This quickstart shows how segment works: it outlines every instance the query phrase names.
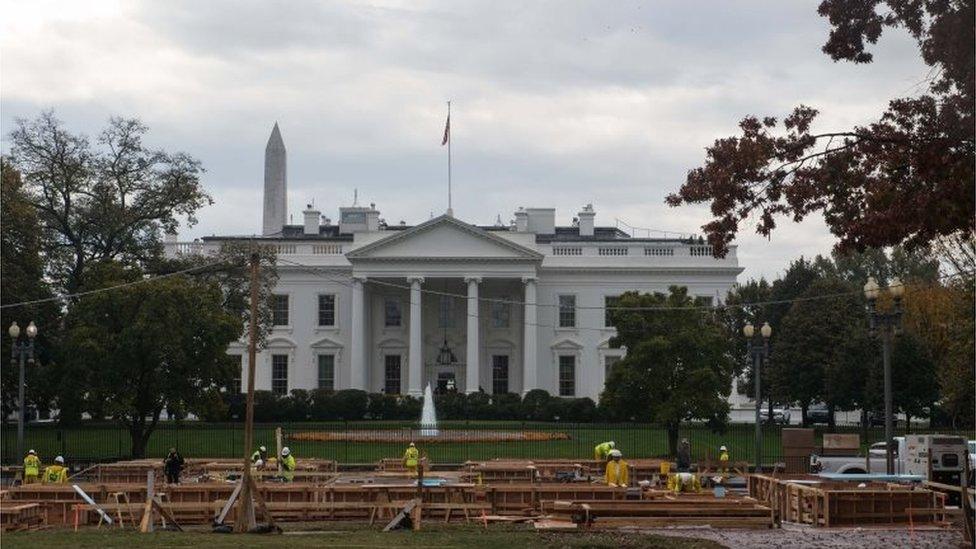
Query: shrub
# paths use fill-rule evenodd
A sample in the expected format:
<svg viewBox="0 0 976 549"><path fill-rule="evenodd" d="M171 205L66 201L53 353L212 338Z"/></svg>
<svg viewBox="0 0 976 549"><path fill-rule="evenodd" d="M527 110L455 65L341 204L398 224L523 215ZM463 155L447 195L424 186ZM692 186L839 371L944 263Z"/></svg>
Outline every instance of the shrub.
<svg viewBox="0 0 976 549"><path fill-rule="evenodd" d="M552 397L547 391L540 389L535 389L526 393L522 401L522 416L524 420L531 421L545 421L548 419L547 414L547 408Z"/></svg>
<svg viewBox="0 0 976 549"><path fill-rule="evenodd" d="M369 404L369 399L368 394L364 391L356 389L346 389L336 392L331 398L334 403L334 408L336 419L352 421L364 419L368 410Z"/></svg>

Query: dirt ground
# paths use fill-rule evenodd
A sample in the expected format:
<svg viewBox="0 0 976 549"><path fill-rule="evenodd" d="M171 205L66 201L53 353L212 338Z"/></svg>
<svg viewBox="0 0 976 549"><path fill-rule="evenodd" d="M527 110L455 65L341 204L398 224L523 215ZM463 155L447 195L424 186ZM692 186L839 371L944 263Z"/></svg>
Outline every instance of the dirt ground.
<svg viewBox="0 0 976 549"><path fill-rule="evenodd" d="M822 548L833 549L849 548L868 549L891 549L905 547L928 549L944 549L962 546L962 533L958 530L917 530L912 534L905 528L835 528L825 529L796 525L784 524L782 528L771 530L747 530L696 528L670 529L640 529L639 531L657 535L683 537L714 541L731 549L769 548L774 549Z"/></svg>

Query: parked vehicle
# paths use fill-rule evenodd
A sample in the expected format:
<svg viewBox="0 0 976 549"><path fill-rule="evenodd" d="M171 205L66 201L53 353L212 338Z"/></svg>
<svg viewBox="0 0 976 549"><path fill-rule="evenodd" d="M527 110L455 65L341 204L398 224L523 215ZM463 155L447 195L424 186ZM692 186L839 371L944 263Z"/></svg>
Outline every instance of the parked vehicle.
<svg viewBox="0 0 976 549"><path fill-rule="evenodd" d="M885 415L883 411L868 411L866 415L869 426L874 427L883 427L885 424ZM893 425L896 429L899 424L899 420L896 416L893 420Z"/></svg>
<svg viewBox="0 0 976 549"><path fill-rule="evenodd" d="M791 415L788 408L779 406L773 406L773 416L772 423L782 425L788 425L790 422ZM760 421L763 423L770 423L768 406L764 405L760 410Z"/></svg>
<svg viewBox="0 0 976 549"><path fill-rule="evenodd" d="M809 424L830 424L830 408L825 404L814 404L809 407L807 411L807 420Z"/></svg>

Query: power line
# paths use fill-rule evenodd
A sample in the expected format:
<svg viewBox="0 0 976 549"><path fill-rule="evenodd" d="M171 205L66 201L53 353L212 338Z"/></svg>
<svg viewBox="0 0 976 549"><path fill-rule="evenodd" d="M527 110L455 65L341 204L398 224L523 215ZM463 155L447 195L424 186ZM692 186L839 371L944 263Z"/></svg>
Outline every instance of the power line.
<svg viewBox="0 0 976 549"><path fill-rule="evenodd" d="M225 263L224 259L207 264L200 265L173 272L107 287L46 298L0 305L0 309L4 309L37 304L49 302L62 301L77 297L82 297L156 281L202 269Z"/></svg>
<svg viewBox="0 0 976 549"><path fill-rule="evenodd" d="M591 310L650 311L724 310L729 309L759 307L825 299L831 299L862 294L861 290L850 291L810 296L803 296L787 299L745 303L702 305L695 305L686 307L672 306L651 306L635 307L613 306L591 306L577 305L574 309ZM534 305L538 307L556 308L560 306L556 303L528 303L523 301L501 298L483 297L479 296L477 300L492 303L502 303L512 305ZM411 286L373 278L368 278L366 282L372 284L406 290L410 290ZM419 290L424 293L467 300L468 295L422 288ZM280 258L277 261L284 263L302 267L321 272L334 272L334 270L321 267L308 265ZM974 272L961 272L939 276L937 280L950 279ZM336 273L351 280L353 276L340 273ZM332 278L332 282L343 283ZM886 288L897 287L890 285Z"/></svg>

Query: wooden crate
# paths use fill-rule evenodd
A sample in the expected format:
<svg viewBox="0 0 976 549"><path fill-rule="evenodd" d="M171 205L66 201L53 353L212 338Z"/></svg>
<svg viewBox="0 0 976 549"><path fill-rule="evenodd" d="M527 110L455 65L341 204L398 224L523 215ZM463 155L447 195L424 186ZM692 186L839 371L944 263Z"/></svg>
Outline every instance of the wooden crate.
<svg viewBox="0 0 976 549"><path fill-rule="evenodd" d="M15 504L5 503L7 504L0 504L0 531L13 531L30 530L38 528L44 523L44 518L41 507L38 503Z"/></svg>

